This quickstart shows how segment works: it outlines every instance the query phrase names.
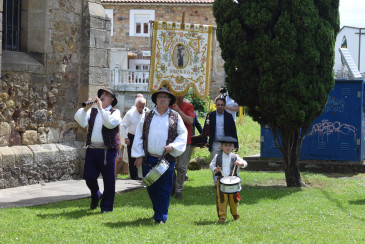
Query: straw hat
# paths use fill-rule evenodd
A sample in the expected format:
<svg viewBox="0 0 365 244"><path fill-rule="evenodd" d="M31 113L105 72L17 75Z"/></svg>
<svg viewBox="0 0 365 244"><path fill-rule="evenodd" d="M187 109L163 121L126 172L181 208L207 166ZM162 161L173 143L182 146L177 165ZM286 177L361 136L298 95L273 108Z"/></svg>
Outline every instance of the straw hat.
<svg viewBox="0 0 365 244"><path fill-rule="evenodd" d="M159 89L160 90L151 95L153 96L151 98L154 103L157 104L156 101L157 95L161 93L164 93L169 95L171 99L169 105L170 106L174 104L176 100L176 97L171 93L170 92L168 88L167 88L165 84L164 86Z"/></svg>

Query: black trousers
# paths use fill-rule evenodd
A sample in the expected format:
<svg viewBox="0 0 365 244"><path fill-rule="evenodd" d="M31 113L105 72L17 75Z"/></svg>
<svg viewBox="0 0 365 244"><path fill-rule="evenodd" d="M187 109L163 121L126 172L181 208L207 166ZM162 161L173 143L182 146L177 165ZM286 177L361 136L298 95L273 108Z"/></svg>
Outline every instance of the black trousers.
<svg viewBox="0 0 365 244"><path fill-rule="evenodd" d="M134 164L135 162L135 158L132 158L131 155L131 150L133 143L135 135L128 133L128 138L130 141L130 145L127 146L128 157L129 165L129 170L130 178L136 180L138 179L138 172L137 168Z"/></svg>

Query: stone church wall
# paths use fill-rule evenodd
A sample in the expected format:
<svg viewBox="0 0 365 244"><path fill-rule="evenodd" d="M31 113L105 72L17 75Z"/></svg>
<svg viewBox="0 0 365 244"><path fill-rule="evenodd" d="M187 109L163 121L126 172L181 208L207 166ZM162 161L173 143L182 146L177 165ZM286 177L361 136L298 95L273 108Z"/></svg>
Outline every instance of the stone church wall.
<svg viewBox="0 0 365 244"><path fill-rule="evenodd" d="M39 0L23 2L22 11L21 52L3 51L2 55L0 89L0 189L4 188L50 181L68 179L79 177L80 167L83 163L83 143L77 142L83 140L85 131L79 127L73 118L76 111L80 106L81 102L86 101L89 96L95 96L98 89L109 85L110 79L109 61L110 38L110 20L106 15L100 0Z"/></svg>

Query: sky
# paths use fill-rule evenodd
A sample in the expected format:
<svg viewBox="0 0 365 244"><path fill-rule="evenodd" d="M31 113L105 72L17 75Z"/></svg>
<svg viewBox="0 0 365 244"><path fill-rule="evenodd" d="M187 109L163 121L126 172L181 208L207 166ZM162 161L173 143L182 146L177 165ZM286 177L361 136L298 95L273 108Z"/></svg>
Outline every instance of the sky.
<svg viewBox="0 0 365 244"><path fill-rule="evenodd" d="M344 25L348 26L359 27L365 27L365 0L340 0L339 13L340 11L340 25L341 29Z"/></svg>

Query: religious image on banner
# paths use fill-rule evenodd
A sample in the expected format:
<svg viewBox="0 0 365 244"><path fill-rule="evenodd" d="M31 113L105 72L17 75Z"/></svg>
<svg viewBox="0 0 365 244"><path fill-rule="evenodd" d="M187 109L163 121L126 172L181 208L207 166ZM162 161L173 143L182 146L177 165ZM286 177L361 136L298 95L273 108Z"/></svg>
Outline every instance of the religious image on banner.
<svg viewBox="0 0 365 244"><path fill-rule="evenodd" d="M207 97L209 92L211 61L213 26L209 25L191 24L185 24L182 26L177 22L170 22L154 21L154 27L152 49L150 72L149 91L152 93L158 91L164 84L168 84L170 91L175 95L185 95L188 91L189 87L193 87L198 97L201 98Z"/></svg>

